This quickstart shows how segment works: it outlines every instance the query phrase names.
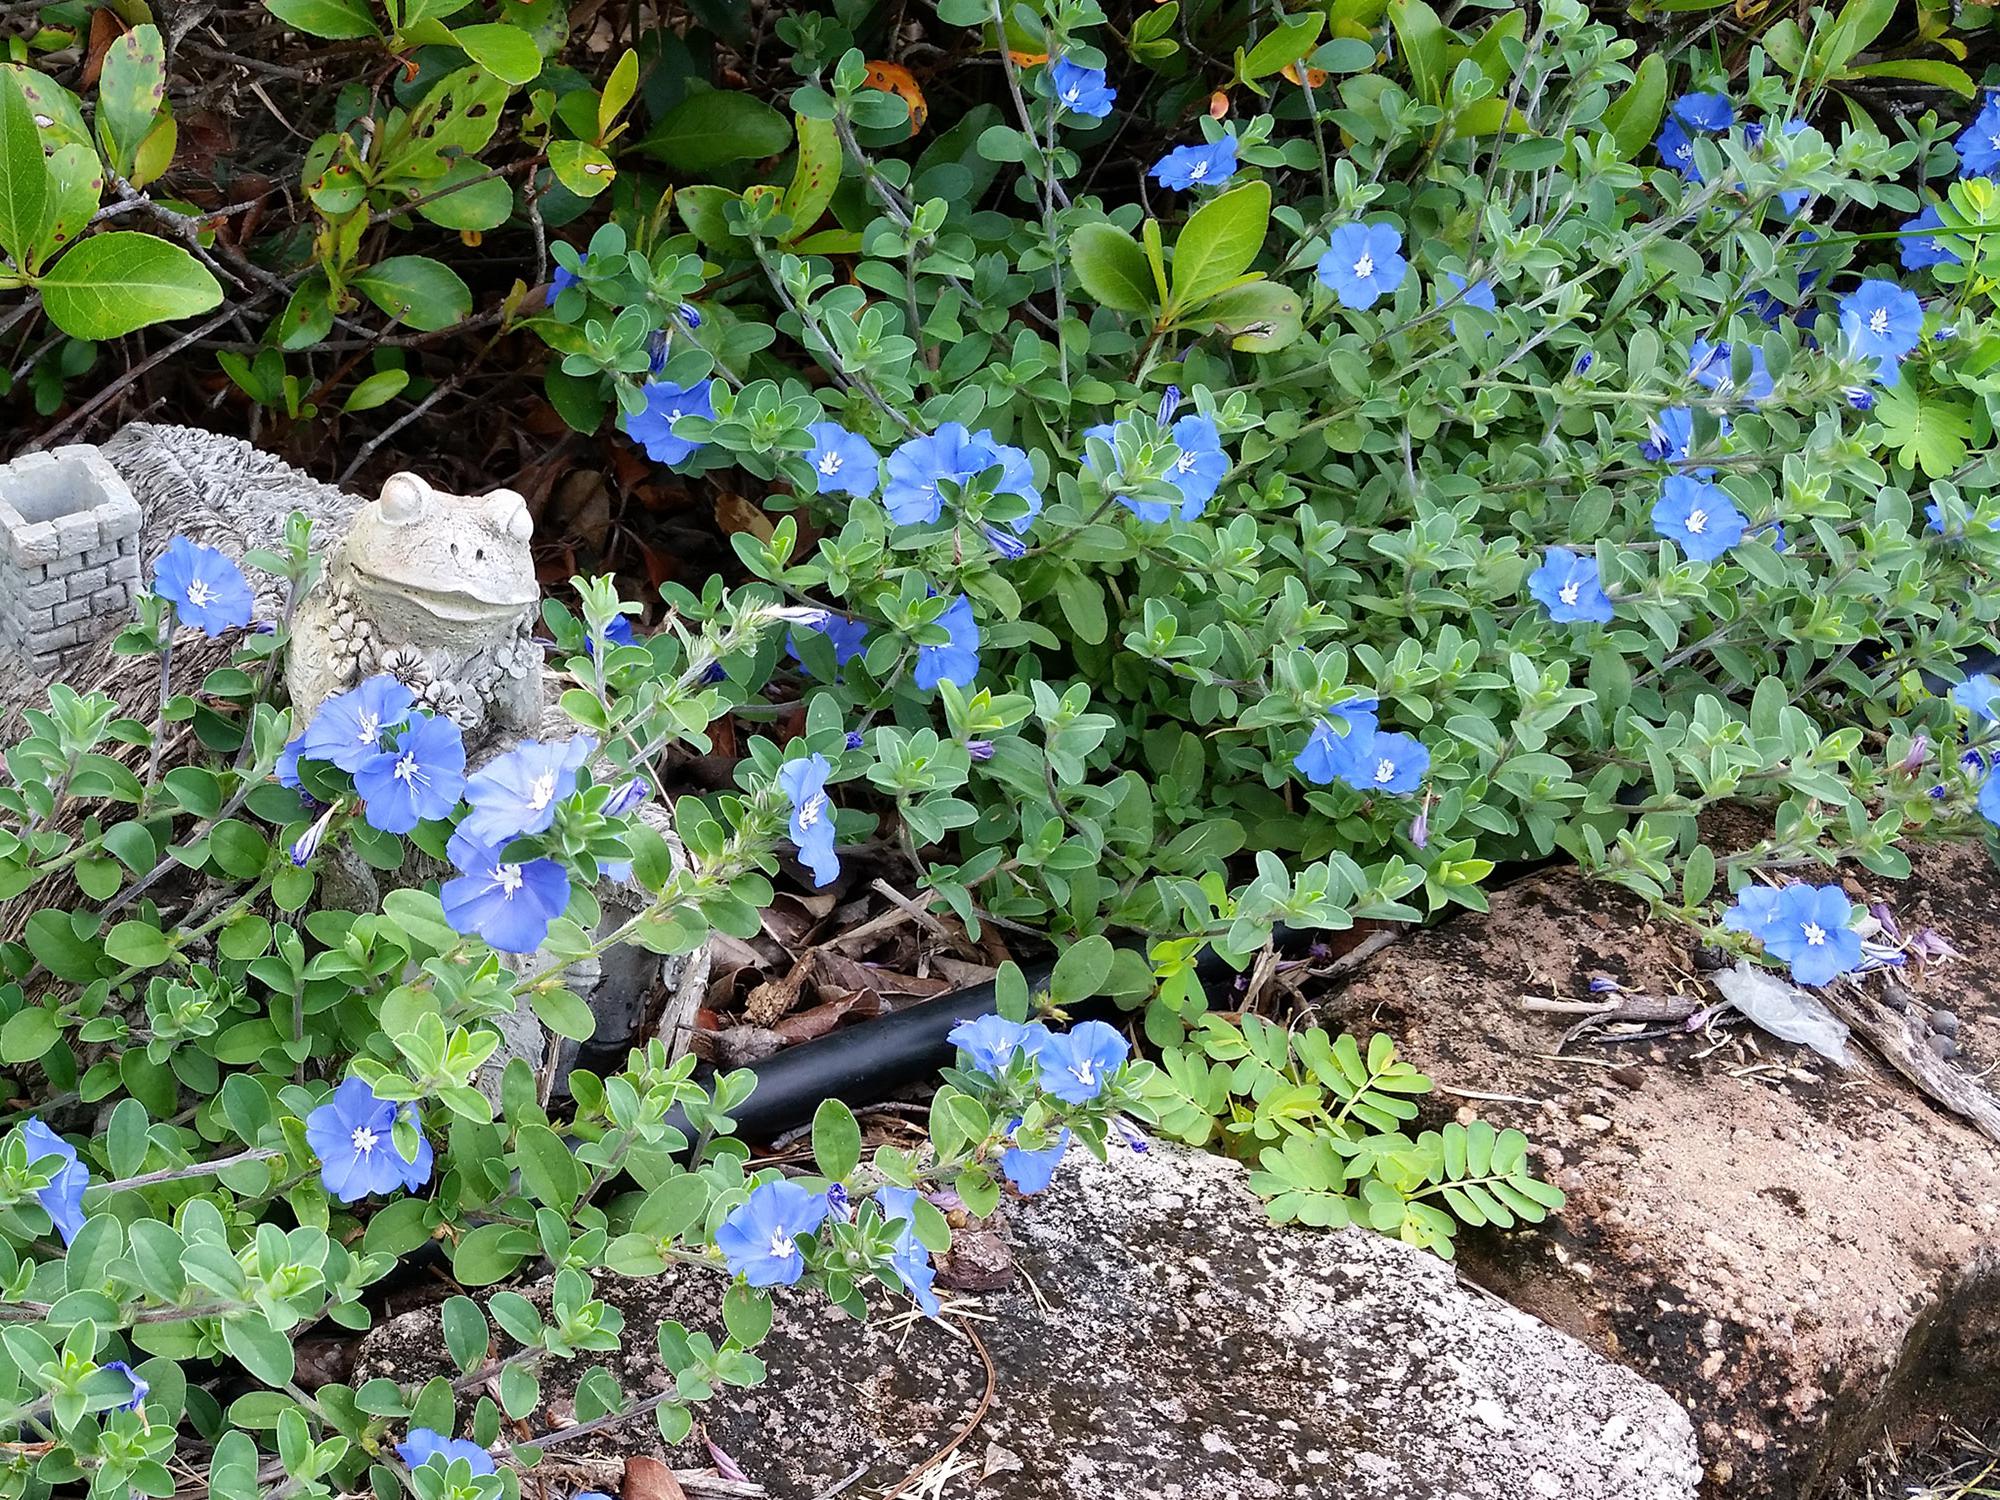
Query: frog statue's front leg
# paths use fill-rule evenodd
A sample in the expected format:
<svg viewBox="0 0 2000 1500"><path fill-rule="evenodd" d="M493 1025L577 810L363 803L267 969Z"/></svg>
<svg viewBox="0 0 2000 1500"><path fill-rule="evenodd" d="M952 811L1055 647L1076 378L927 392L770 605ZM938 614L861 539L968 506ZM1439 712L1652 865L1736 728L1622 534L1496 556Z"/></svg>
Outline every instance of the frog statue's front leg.
<svg viewBox="0 0 2000 1500"><path fill-rule="evenodd" d="M372 644L371 624L355 610L346 594L323 580L310 591L294 613L291 639L286 648L286 681L293 708L294 732L304 727L322 702L357 685Z"/></svg>

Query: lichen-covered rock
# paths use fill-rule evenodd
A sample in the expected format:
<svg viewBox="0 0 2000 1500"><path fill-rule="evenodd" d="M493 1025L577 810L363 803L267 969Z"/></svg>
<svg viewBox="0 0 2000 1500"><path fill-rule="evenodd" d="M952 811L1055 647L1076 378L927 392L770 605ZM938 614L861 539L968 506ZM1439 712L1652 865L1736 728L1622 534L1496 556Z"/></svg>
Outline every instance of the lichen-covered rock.
<svg viewBox="0 0 2000 1500"><path fill-rule="evenodd" d="M948 1493L1009 1500L1690 1500L1700 1475L1689 1419L1664 1393L1536 1321L1461 1285L1447 1263L1359 1229L1336 1234L1271 1228L1233 1162L1162 1146L1142 1156L1117 1147L1104 1165L1076 1150L1049 1191L1009 1210L1019 1277L1010 1290L981 1298L975 1328L995 1372L991 1406L959 1450L972 1468ZM854 1324L807 1295L792 1295L761 1353L772 1373L763 1388L720 1396L702 1415L710 1436L778 1500L809 1500L863 1468L855 1494L891 1485L946 1444L972 1417L988 1384L984 1361L959 1329L881 1319ZM664 1316L714 1326L720 1280L690 1271L600 1289L627 1312L625 1349L613 1371L636 1397L665 1388L651 1354L654 1328ZM444 1369L435 1310L404 1314L368 1337L356 1375L418 1380ZM552 1451L582 1476L611 1475L621 1454L658 1450L651 1424L643 1420ZM557 1411L580 1368L547 1382Z"/></svg>
<svg viewBox="0 0 2000 1500"><path fill-rule="evenodd" d="M1390 1032L1407 1060L1446 1086L1474 1094L1479 1115L1536 1141L1542 1173L1568 1193L1568 1204L1536 1233L1461 1238L1460 1266L1494 1291L1662 1384L1694 1413L1714 1495L1811 1498L1882 1440L1921 1440L1944 1417L1975 1424L2000 1412L2000 1148L1884 1069L1858 1036L1847 1047L1858 1066L1843 1072L1805 1049L1750 1030L1726 1047L1699 1033L1610 1046L1579 1042L1553 1057L1570 1016L1524 1011L1526 994L1590 1000L1589 976L1601 970L1641 994L1715 1002L1684 928L1648 922L1641 902L1569 871L1551 871L1492 893L1490 916L1469 914L1386 951L1320 1013L1328 1027ZM1902 974L1925 1007L1946 1006L1968 1067L1978 1072L2000 1061L2000 896L1984 851L1971 846L1917 850L1911 882L1864 878L1851 894L1892 902L1906 931L1934 923L1965 952L1965 959Z"/></svg>

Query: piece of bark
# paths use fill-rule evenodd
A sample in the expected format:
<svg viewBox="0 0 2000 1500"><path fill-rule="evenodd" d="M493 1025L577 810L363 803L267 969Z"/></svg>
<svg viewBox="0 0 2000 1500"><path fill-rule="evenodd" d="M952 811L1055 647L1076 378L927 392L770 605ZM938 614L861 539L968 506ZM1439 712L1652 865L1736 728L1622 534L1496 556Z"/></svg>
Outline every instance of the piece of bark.
<svg viewBox="0 0 2000 1500"><path fill-rule="evenodd" d="M1903 1007L1901 1013L1852 982L1820 990L1821 999L1855 1032L1861 1035L1889 1065L1939 1106L1963 1119L2000 1144L2000 1101L1966 1070L1936 1055L1931 1049L1925 1008L1917 1005L1905 986L1892 975L1884 975L1884 986Z"/></svg>

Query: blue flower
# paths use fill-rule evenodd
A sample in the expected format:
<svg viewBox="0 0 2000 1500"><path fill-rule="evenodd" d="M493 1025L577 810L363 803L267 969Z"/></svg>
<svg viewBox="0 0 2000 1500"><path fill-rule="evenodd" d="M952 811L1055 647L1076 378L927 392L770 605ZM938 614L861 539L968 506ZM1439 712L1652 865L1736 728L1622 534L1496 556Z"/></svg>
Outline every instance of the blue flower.
<svg viewBox="0 0 2000 1500"><path fill-rule="evenodd" d="M1761 935L1766 952L1787 964L1796 983L1821 986L1858 966L1862 959L1862 941L1849 925L1853 912L1846 894L1837 886L1812 887L1801 883L1785 887L1779 894L1776 911Z"/></svg>
<svg viewBox="0 0 2000 1500"><path fill-rule="evenodd" d="M917 1238L915 1231L915 1206L917 1195L913 1188L887 1186L878 1190L875 1196L878 1207L888 1222L900 1220L904 1223L891 1252L890 1269L927 1316L938 1317L941 1303L934 1291L935 1272L928 1252Z"/></svg>
<svg viewBox="0 0 2000 1500"><path fill-rule="evenodd" d="M857 730L851 730L846 732L844 743L846 751L858 751L864 748L865 741L863 733Z"/></svg>
<svg viewBox="0 0 2000 1500"><path fill-rule="evenodd" d="M1356 790L1392 795L1406 795L1418 789L1430 763L1429 752L1420 741L1402 733L1378 732L1364 740L1355 740L1338 773L1339 779Z"/></svg>
<svg viewBox="0 0 2000 1500"><path fill-rule="evenodd" d="M1017 1190L1024 1195L1032 1195L1047 1188L1072 1139L1071 1132L1064 1126L1052 1144L1038 1149L1030 1149L1012 1143L1002 1151L999 1162L1002 1172ZM1009 1141L1013 1141L1022 1122L1017 1118L1009 1126Z"/></svg>
<svg viewBox="0 0 2000 1500"><path fill-rule="evenodd" d="M1870 278L1839 302L1840 329L1857 358L1879 362L1888 371L1920 342L1923 311L1917 297L1890 281ZM1893 384L1893 377L1884 381Z"/></svg>
<svg viewBox="0 0 2000 1500"><path fill-rule="evenodd" d="M1460 300L1467 306L1487 312L1494 312L1498 309L1495 294L1490 282L1483 280L1468 286L1465 278L1457 273L1446 272L1446 278L1456 291L1463 294ZM1457 333L1457 320L1455 316L1448 321L1453 334Z"/></svg>
<svg viewBox="0 0 2000 1500"><path fill-rule="evenodd" d="M1919 214L1903 223L1901 229L1904 236L1899 245L1900 262L1904 268L1914 270L1941 264L1961 264L1961 258L1925 232L1945 228L1937 205L1933 203L1926 206Z"/></svg>
<svg viewBox="0 0 2000 1500"><path fill-rule="evenodd" d="M887 459L883 502L896 524L928 524L938 520L942 512L941 479L963 486L994 466L1004 470L994 492L1015 494L1029 502L1029 515L1008 522L1017 532L1025 531L1033 515L1041 509L1041 497L1033 482L1032 468L1023 450L994 442L990 430L972 434L962 423L946 422L934 434L907 439Z"/></svg>
<svg viewBox="0 0 2000 1500"><path fill-rule="evenodd" d="M864 652L868 630L867 623L827 611L815 623L799 627L825 637L834 648L836 667L844 666ZM788 631L786 641L787 653L803 664L794 631Z"/></svg>
<svg viewBox="0 0 2000 1500"><path fill-rule="evenodd" d="M636 640L634 628L629 616L621 613L614 616L607 624L603 632L603 638L609 646L633 645ZM597 655L598 638L593 634L587 633L584 643L586 651L592 658Z"/></svg>
<svg viewBox="0 0 2000 1500"><path fill-rule="evenodd" d="M1732 370L1731 346L1727 341L1713 344L1706 340L1696 340L1691 349L1689 373L1703 388L1726 392L1734 389ZM1751 345L1749 354L1751 374L1746 396L1753 402L1766 399L1773 394L1774 386L1761 346Z"/></svg>
<svg viewBox="0 0 2000 1500"><path fill-rule="evenodd" d="M1058 57L1050 64L1049 81L1054 97L1062 108L1079 115L1101 118L1108 114L1115 100L1117 90L1107 85L1105 72L1101 69L1087 68Z"/></svg>
<svg viewBox="0 0 2000 1500"><path fill-rule="evenodd" d="M1980 813L1990 822L2000 826L2000 778L1990 778L1983 782L1977 795L1976 804Z"/></svg>
<svg viewBox="0 0 2000 1500"><path fill-rule="evenodd" d="M1762 943L1779 922L1779 891L1772 887L1754 883L1745 885L1737 894L1735 902L1723 913L1722 924L1726 929L1745 933Z"/></svg>
<svg viewBox="0 0 2000 1500"><path fill-rule="evenodd" d="M966 1055L967 1063L972 1070L997 1078L1016 1053L1038 1056L1051 1039L1051 1033L1041 1023L1019 1023L991 1013L955 1024L946 1039Z"/></svg>
<svg viewBox="0 0 2000 1500"><path fill-rule="evenodd" d="M467 780L463 794L473 810L460 822L459 830L476 843L499 848L515 837L545 831L553 821L559 804L575 792L578 772L598 746L592 736L579 735L561 742L528 741L487 763Z"/></svg>
<svg viewBox="0 0 2000 1500"><path fill-rule="evenodd" d="M1676 99L1672 108L1673 117L1688 128L1709 132L1726 131L1735 121L1734 108L1725 94L1707 92L1691 92Z"/></svg>
<svg viewBox="0 0 2000 1500"><path fill-rule="evenodd" d="M790 835L797 846L800 859L812 872L816 886L822 887L834 881L840 870L835 848L832 808L823 788L832 768L824 756L816 753L805 758L787 762L778 773L777 782L792 804L789 826Z"/></svg>
<svg viewBox="0 0 2000 1500"><path fill-rule="evenodd" d="M1704 179L1694 157L1691 139L1678 120L1669 117L1656 138L1655 145L1664 164L1695 183L1701 183Z"/></svg>
<svg viewBox="0 0 2000 1500"><path fill-rule="evenodd" d="M327 1100L306 1116L306 1140L320 1161L323 1189L343 1203L352 1203L372 1194L389 1193L400 1187L413 1190L428 1182L433 1164L432 1148L419 1131L416 1157L405 1159L392 1138L398 1111L396 1103L379 1100L367 1083L358 1077L347 1077Z"/></svg>
<svg viewBox="0 0 2000 1500"><path fill-rule="evenodd" d="M729 1213L716 1231L715 1242L732 1273L743 1276L752 1287L795 1284L804 1272L804 1257L797 1244L799 1236L818 1230L828 1212L826 1200L789 1181L770 1181L754 1187L747 1200Z"/></svg>
<svg viewBox="0 0 2000 1500"><path fill-rule="evenodd" d="M553 307L563 292L578 283L578 273L559 263L554 268L552 280L545 296L545 307ZM588 259L588 254L579 257L579 271Z"/></svg>
<svg viewBox="0 0 2000 1500"><path fill-rule="evenodd" d="M643 777L633 776L606 801L601 810L605 817L614 818L623 816L637 809L646 799L649 789L647 781Z"/></svg>
<svg viewBox="0 0 2000 1500"><path fill-rule="evenodd" d="M934 623L946 631L950 639L943 645L919 645L914 673L916 685L923 690L933 690L940 682L949 681L962 688L971 685L979 670L980 634L970 601L961 593Z"/></svg>
<svg viewBox="0 0 2000 1500"><path fill-rule="evenodd" d="M462 1460L468 1463L474 1476L491 1475L496 1472L494 1460L487 1450L470 1441L448 1438L429 1428L411 1428L406 1441L395 1445L397 1454L409 1468L420 1467L434 1458L442 1458L447 1464L454 1460Z"/></svg>
<svg viewBox="0 0 2000 1500"><path fill-rule="evenodd" d="M100 1368L121 1374L130 1385L129 1399L112 1409L123 1411L134 1411L140 1407L150 1392L150 1383L134 1372L126 1362L114 1360L106 1363Z"/></svg>
<svg viewBox="0 0 2000 1500"><path fill-rule="evenodd" d="M154 566L153 593L174 606L175 618L213 638L230 629L249 625L254 605L252 591L240 567L218 550L176 535Z"/></svg>
<svg viewBox="0 0 2000 1500"><path fill-rule="evenodd" d="M1676 543L1688 558L1708 563L1719 559L1742 540L1749 523L1724 490L1713 481L1675 473L1664 480L1662 494L1650 513L1655 533Z"/></svg>
<svg viewBox="0 0 2000 1500"><path fill-rule="evenodd" d="M1928 519L1926 530L1943 536L1950 540L1961 539L1969 533L1985 534L1992 529L1988 524L1976 518L1971 518L1963 525L1955 523L1947 531L1942 504L1933 501L1924 508Z"/></svg>
<svg viewBox="0 0 2000 1500"><path fill-rule="evenodd" d="M1229 469L1229 461L1214 423L1206 417L1191 415L1173 423L1172 436L1178 451L1164 478L1182 494L1179 518L1183 522L1195 520L1203 513Z"/></svg>
<svg viewBox="0 0 2000 1500"><path fill-rule="evenodd" d="M1100 1095L1106 1081L1126 1062L1130 1049L1122 1034L1101 1021L1085 1021L1066 1033L1050 1033L1037 1054L1040 1085L1045 1091L1073 1105L1086 1103Z"/></svg>
<svg viewBox="0 0 2000 1500"><path fill-rule="evenodd" d="M1950 694L1950 701L1986 722L2000 722L2000 709L1996 709L1995 700L2000 697L2000 680L1991 674L1980 674L1954 686Z"/></svg>
<svg viewBox="0 0 2000 1500"><path fill-rule="evenodd" d="M26 1145L29 1165L48 1157L60 1157L65 1164L54 1172L48 1186L35 1192L38 1201L67 1246L83 1226L82 1196L90 1181L89 1169L79 1160L75 1147L47 1127L39 1118L31 1117L20 1126L21 1137Z"/></svg>
<svg viewBox="0 0 2000 1500"><path fill-rule="evenodd" d="M476 934L497 950L517 954L535 952L541 945L553 921L566 908L570 893L570 879L560 864L543 857L520 863L501 863L493 848L459 844L455 858L468 873L445 883L438 893L448 922L459 934Z"/></svg>
<svg viewBox="0 0 2000 1500"><path fill-rule="evenodd" d="M814 445L805 456L814 471L816 492L823 495L839 492L858 497L873 495L880 481L881 460L869 441L836 423L823 421L809 425L806 430Z"/></svg>
<svg viewBox="0 0 2000 1500"><path fill-rule="evenodd" d="M1601 585L1595 556L1552 549L1546 549L1542 566L1529 576L1528 583L1531 594L1546 607L1554 621L1565 623L1585 621L1603 623L1613 619L1616 611Z"/></svg>
<svg viewBox="0 0 2000 1500"><path fill-rule="evenodd" d="M1955 144L1960 160L1960 175L1965 176L1989 174L2000 168L2000 94L1990 98L1973 122L1957 137Z"/></svg>
<svg viewBox="0 0 2000 1500"><path fill-rule="evenodd" d="M1313 784L1328 785L1340 778L1344 769L1358 764L1357 753L1376 736L1378 699L1350 699L1331 706L1330 716L1322 718L1313 728L1304 747L1294 757L1293 766ZM1336 726L1332 714L1346 721L1344 727Z"/></svg>
<svg viewBox="0 0 2000 1500"><path fill-rule="evenodd" d="M1218 142L1195 146L1179 146L1170 151L1150 169L1150 173L1164 188L1179 189L1217 186L1232 177L1238 168L1237 145L1234 135L1224 135Z"/></svg>
<svg viewBox="0 0 2000 1500"><path fill-rule="evenodd" d="M386 833L407 834L420 822L448 817L466 788L466 753L460 729L449 719L417 713L398 736L393 749L373 756L355 772L355 788L363 799L367 824Z"/></svg>
<svg viewBox="0 0 2000 1500"><path fill-rule="evenodd" d="M1402 283L1407 272L1407 262L1401 253L1401 234L1390 224L1347 223L1334 230L1329 237L1329 247L1316 264L1319 282L1335 292L1341 305L1353 309L1366 309Z"/></svg>
<svg viewBox="0 0 2000 1500"><path fill-rule="evenodd" d="M671 381L645 384L642 392L647 402L643 410L626 418L626 433L656 462L672 465L682 462L703 445L703 441L677 435L674 424L683 416L713 420L715 414L710 389L706 381L686 389Z"/></svg>
<svg viewBox="0 0 2000 1500"><path fill-rule="evenodd" d="M1694 437L1692 410L1687 407L1671 407L1660 410L1656 419L1649 422L1649 439L1640 446L1641 457L1650 462L1680 463L1691 455ZM1725 417L1720 423L1720 434L1726 436L1731 431L1729 421Z"/></svg>
<svg viewBox="0 0 2000 1500"><path fill-rule="evenodd" d="M294 763L300 760L322 761L354 773L380 752L383 734L405 723L416 701L410 689L389 674L376 674L349 691L330 698L321 705L307 728L286 747Z"/></svg>

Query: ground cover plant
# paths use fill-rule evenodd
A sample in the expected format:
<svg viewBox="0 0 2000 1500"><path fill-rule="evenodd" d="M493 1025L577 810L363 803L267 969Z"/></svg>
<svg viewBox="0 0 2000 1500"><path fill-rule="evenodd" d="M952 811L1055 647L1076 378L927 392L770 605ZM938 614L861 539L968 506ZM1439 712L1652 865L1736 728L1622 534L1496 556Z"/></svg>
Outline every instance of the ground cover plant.
<svg viewBox="0 0 2000 1500"><path fill-rule="evenodd" d="M1532 1222L1560 1200L1525 1171L1525 1141L1475 1126L1406 1133L1426 1084L1387 1048L1221 1015L1196 960L1246 964L1281 928L1320 936L1472 906L1502 863L1562 855L1806 985L1902 956L1840 890L1835 864L1901 875L1910 838L1982 835L2000 816L1992 755L1995 554L1993 253L2000 105L1979 96L1973 36L1873 0L1758 23L1698 11L1643 32L1580 7L1001 3L567 12L555 6L276 0L179 31L136 12L0 5L14 38L0 93L0 319L15 407L45 441L82 434L142 392L185 416L226 410L303 458L343 442L356 467L494 405L565 453L605 453L636 491L756 496L707 581L578 579L545 612L573 731L484 763L388 675L295 720L275 692L288 621L257 620L236 563L186 541L161 558L123 650L161 662L155 701L59 687L10 748L0 806L0 894L32 912L0 950L0 1051L18 1102L0 1157L0 1398L14 1403L8 1494L85 1481L95 1493L498 1495L561 1433L538 1424L540 1362L618 1341L592 1277L690 1263L718 1271L720 1327L661 1335L672 1391L640 1400L595 1377L577 1393L578 1423L630 1410L684 1437L699 1401L758 1378L771 1286L805 1284L857 1312L870 1285L936 1310L926 1252L944 1242L933 1190L982 1213L1138 1121L1249 1156L1279 1218L1364 1223L1444 1251L1456 1224ZM829 1105L813 1131L817 1175L785 1180L730 1135L749 1078L644 1047L621 1070L572 1074L569 1104L518 1058L474 1084L517 1003L562 1037L595 1025L565 976L616 940L668 953L755 930L777 887L831 888L882 871L964 930L1062 954L1045 990L1002 969L1002 1015L963 1030L922 1151L864 1151L853 1116ZM359 1327L397 1263L439 1252L462 1289L440 1311L460 1381L300 1388L292 1340L306 1326ZM207 78L243 76L299 105L296 143L221 143ZM320 904L320 878L342 860L396 872L412 848L450 868L357 914ZM196 684L173 675L175 631L229 638L235 660ZM1723 805L1752 810L1769 835L1718 856L1700 820ZM303 527L248 564L304 584L319 564ZM1070 1008L1113 998L1162 1065ZM644 890L641 916L600 932L604 878ZM505 1282L553 1270L548 1313ZM181 724L202 748L194 764L155 753ZM704 791L672 774L698 757L724 768ZM668 805L684 858L638 812Z"/></svg>

